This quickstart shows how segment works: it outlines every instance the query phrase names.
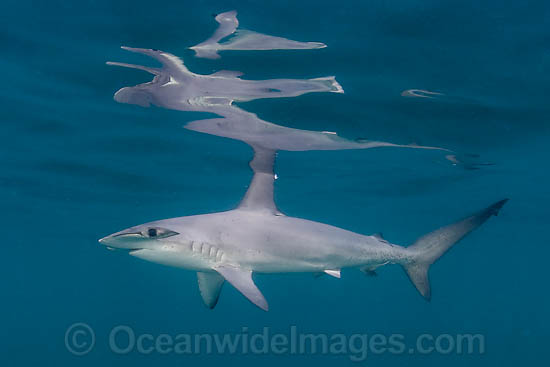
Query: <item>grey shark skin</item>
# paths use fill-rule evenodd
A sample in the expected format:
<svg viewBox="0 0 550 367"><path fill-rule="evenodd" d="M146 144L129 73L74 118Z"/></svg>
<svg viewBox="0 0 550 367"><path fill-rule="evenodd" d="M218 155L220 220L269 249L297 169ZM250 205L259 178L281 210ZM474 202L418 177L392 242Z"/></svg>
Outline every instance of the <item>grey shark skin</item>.
<svg viewBox="0 0 550 367"><path fill-rule="evenodd" d="M220 57L217 51L230 50L280 50L303 49L311 49L326 48L325 44L318 42L300 42L278 37L261 34L256 32L238 29L239 24L236 11L229 11L217 15L215 19L219 24L218 28L210 38L190 48L194 50L197 57L215 59ZM221 43L219 41L234 34L228 41Z"/></svg>
<svg viewBox="0 0 550 367"><path fill-rule="evenodd" d="M428 267L466 235L486 221L491 215L496 215L507 200L502 200L449 226L443 227L418 239L412 246L404 247L389 243L379 235L366 236L329 225L284 215L277 208L273 200L273 166L275 151L255 147L255 155L250 164L254 174L250 187L238 208L230 211L155 221L126 229L98 240L105 246L130 250L130 255L152 262L197 271L200 292L206 305L212 309L216 304L225 279L262 310L268 310L268 303L253 282L252 273L324 272L335 277L340 277L340 270L346 268L359 268L368 273L385 264L398 264L402 266L417 289L428 300L431 296L428 275Z"/></svg>

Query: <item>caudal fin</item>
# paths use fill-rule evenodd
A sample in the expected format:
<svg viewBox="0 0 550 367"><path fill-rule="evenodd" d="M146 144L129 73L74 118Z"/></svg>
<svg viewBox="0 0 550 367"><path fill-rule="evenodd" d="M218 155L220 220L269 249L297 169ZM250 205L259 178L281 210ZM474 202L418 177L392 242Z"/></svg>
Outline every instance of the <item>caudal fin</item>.
<svg viewBox="0 0 550 367"><path fill-rule="evenodd" d="M497 215L502 207L509 199L504 199L468 217L457 222L438 229L421 237L412 245L407 248L411 255L411 261L407 263L402 264L409 278L423 297L430 301L431 295L428 273L429 267L452 247L468 234L481 225L489 218L493 215Z"/></svg>

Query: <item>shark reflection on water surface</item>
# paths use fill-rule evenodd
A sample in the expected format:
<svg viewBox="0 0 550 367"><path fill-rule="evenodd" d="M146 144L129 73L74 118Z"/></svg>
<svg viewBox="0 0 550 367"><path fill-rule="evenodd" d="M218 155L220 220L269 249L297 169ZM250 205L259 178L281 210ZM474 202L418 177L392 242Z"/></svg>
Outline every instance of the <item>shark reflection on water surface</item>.
<svg viewBox="0 0 550 367"><path fill-rule="evenodd" d="M233 101L244 102L262 98L273 98L294 97L313 92L323 92L344 93L343 89L333 76L311 79L302 79L243 80L239 77L243 74L235 71L222 71L209 75L203 75L192 73L184 66L183 61L174 55L159 50L121 47L126 50L151 56L161 63L162 67L158 68L115 62L107 62L107 64L143 70L155 75L152 81L135 86L122 88L115 93L114 99L121 103L134 104L147 107L152 104L160 107L183 111L211 112L224 117L219 119L209 119L194 121L185 126L187 129L219 136L240 140L252 145L261 146L275 150L301 151L310 150L327 150L364 149L384 146L429 149L444 149L433 147L426 147L413 144L403 145L362 139L355 141L340 137L334 133L300 130L277 125L258 118L256 114L248 112L234 105Z"/></svg>

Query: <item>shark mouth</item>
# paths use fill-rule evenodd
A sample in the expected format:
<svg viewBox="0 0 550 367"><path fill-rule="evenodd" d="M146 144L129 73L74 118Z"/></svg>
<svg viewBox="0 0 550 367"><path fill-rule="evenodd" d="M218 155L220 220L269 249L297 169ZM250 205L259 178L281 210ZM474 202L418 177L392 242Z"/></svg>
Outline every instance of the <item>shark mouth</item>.
<svg viewBox="0 0 550 367"><path fill-rule="evenodd" d="M138 256L144 252L148 250L143 248L142 248L138 248L136 249L132 249L128 251L128 254L132 256Z"/></svg>
<svg viewBox="0 0 550 367"><path fill-rule="evenodd" d="M111 251L121 252L125 252L131 255L136 252L138 252L142 250L144 250L144 248L118 248L107 246L106 248Z"/></svg>

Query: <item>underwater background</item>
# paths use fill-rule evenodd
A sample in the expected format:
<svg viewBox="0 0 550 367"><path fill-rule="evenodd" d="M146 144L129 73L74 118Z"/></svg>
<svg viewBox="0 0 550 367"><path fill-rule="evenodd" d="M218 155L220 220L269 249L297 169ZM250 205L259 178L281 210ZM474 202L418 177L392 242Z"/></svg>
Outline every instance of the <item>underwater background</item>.
<svg viewBox="0 0 550 367"><path fill-rule="evenodd" d="M0 187L2 234L1 366L194 365L239 364L243 366L314 365L385 365L460 366L548 364L550 327L548 280L549 169L550 5L547 1L242 1L3 1L0 6L2 57ZM254 279L271 305L268 313L256 308L231 286L225 286L215 311L203 307L193 272L148 263L119 252L109 252L96 241L109 233L156 219L229 210L239 203L253 175L248 166L253 151L244 143L182 129L184 123L213 115L115 103L112 96L119 88L149 81L147 73L105 65L107 59L144 64L151 60L119 49L121 45L160 49L180 56L191 71L205 74L224 69L242 71L246 79L337 77L346 94L314 93L295 98L267 99L237 104L268 121L293 128L338 132L340 136L445 147L484 165L453 164L439 151L387 148L344 151L279 152L276 164L275 202L285 214L322 222L365 234L380 232L391 242L406 245L422 235L504 198L511 198L498 217L492 218L431 268L432 302L424 302L398 265L383 267L374 278L355 270L345 270L340 280L327 276L316 279L310 274L256 275ZM262 332L263 328L286 334L293 325L303 333L404 335L410 341L420 334L482 334L486 343L484 353L372 353L359 363L345 354L317 353L229 353L114 353L109 346L109 332L121 324L141 335ZM207 39L218 26L210 14L236 9L242 28L297 40L325 42L326 49L297 51L226 51L219 60L198 59L186 48ZM94 349L82 356L71 353L66 344L67 329L76 322L88 324L95 331ZM436 98L405 98L400 93L411 88L444 93Z"/></svg>

